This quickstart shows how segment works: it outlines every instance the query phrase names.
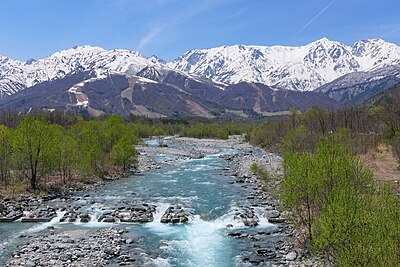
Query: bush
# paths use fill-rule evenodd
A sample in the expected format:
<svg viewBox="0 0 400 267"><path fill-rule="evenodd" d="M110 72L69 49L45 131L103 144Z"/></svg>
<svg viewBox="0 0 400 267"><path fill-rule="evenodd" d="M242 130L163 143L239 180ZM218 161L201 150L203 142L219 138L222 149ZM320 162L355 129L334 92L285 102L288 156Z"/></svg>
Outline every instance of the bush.
<svg viewBox="0 0 400 267"><path fill-rule="evenodd" d="M296 221L301 225L307 227L310 240L310 246L314 252L324 254L335 264L339 266L397 266L400 259L400 206L397 198L389 188L375 187L371 172L365 169L353 155L348 145L344 143L341 134L334 134L321 140L315 154L308 152L295 152L291 151L285 154L284 159L285 173L282 196L285 206L294 212Z"/></svg>
<svg viewBox="0 0 400 267"><path fill-rule="evenodd" d="M400 132L397 132L395 137L392 140L391 147L392 145L392 150L393 154L400 163Z"/></svg>
<svg viewBox="0 0 400 267"><path fill-rule="evenodd" d="M267 171L262 169L257 163L252 163L250 166L250 171L254 174L259 178L263 180L269 180L270 176L268 172Z"/></svg>

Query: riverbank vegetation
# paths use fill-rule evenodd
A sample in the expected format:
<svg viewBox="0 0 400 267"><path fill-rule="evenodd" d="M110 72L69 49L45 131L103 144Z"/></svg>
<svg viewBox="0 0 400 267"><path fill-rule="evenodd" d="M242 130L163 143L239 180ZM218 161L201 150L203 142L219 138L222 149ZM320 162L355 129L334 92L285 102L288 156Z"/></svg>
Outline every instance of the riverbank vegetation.
<svg viewBox="0 0 400 267"><path fill-rule="evenodd" d="M178 135L182 137L190 137L202 139L208 138L215 139L228 139L229 135L241 135L250 131L256 124L255 122L241 121L222 119L210 119L194 117L180 118L170 118L154 119L132 116L130 116L127 120L143 127L151 127L150 132L156 130L155 135Z"/></svg>
<svg viewBox="0 0 400 267"><path fill-rule="evenodd" d="M103 120L92 120L86 121L76 117L58 117L58 124L42 114L22 116L13 128L4 125L0 125L0 183L4 190L17 190L29 188L34 190L49 186L70 185L79 181L90 180L100 177L117 174L127 171L128 167L134 167L137 154L134 145L140 142L141 127L131 123L126 123L120 116L112 116Z"/></svg>
<svg viewBox="0 0 400 267"><path fill-rule="evenodd" d="M397 100L380 105L349 107L333 111L329 111L316 107L300 114L293 109L288 118L279 122L267 121L253 127L247 138L251 143L277 151L284 156L284 177L280 191L282 202L287 209L293 212L293 220L298 227L305 230L305 245L315 254L319 254L335 266L398 266L400 261L400 215L398 174L391 179L386 177L375 177L373 173L365 167L365 162L361 161L366 153L378 155L377 151L383 147L390 146L399 167L400 149L400 107Z"/></svg>
<svg viewBox="0 0 400 267"><path fill-rule="evenodd" d="M140 143L142 138L153 136L159 136L176 135L199 138L210 138L227 139L230 134L242 134L248 130L248 124L229 122L210 121L197 118L175 119L152 119L132 116L125 118L116 115L110 116L101 116L97 118L87 118L76 115L67 115L57 111L51 112L32 112L25 116L9 111L3 111L0 115L0 193L7 194L19 192L44 190L50 187L72 186L82 182L89 182L110 176L122 175L135 167L137 154L135 146Z"/></svg>
<svg viewBox="0 0 400 267"><path fill-rule="evenodd" d="M308 245L314 253L323 255L336 266L396 266L400 261L400 224L400 207L398 199L389 185L376 185L372 173L364 167L352 152L341 133L330 135L321 139L313 153L299 149L293 150L298 144L286 144L288 148L284 153L285 176L282 187L282 198L284 205L293 212L295 221L299 226L307 229ZM289 139L284 141L290 143L294 141ZM305 134L301 130L297 135Z"/></svg>

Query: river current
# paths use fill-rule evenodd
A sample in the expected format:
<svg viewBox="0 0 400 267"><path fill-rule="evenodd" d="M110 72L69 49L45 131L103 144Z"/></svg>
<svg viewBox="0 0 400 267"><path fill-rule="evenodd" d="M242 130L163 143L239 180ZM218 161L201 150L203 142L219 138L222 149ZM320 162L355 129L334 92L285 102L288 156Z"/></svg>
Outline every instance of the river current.
<svg viewBox="0 0 400 267"><path fill-rule="evenodd" d="M277 226L268 222L262 209L254 209L260 220L259 225L251 229L244 226L242 222L234 219L234 211L236 207L248 204L248 192L224 171L229 167L229 162L219 157L223 155L234 154L238 152L233 148L220 148L218 154L207 155L203 158L187 160L178 164L146 172L108 183L90 192L79 192L78 197L89 193L89 197L74 200L74 204L79 204L90 213L94 215L90 223L60 223L59 220L62 216L62 212L49 223L0 223L0 262L4 262L6 257L18 243L18 234L42 231L51 225L57 228L74 229L94 229L102 227L121 227L128 230L134 237L142 237L143 242L152 259L147 265L152 266L243 266L240 257L250 249L251 243L226 235L231 231L237 229L244 231L267 231ZM118 224L97 222L96 218L100 216L105 207L119 206L123 205L128 206L135 203L147 203L156 205L156 211L153 222L141 224L131 223ZM160 218L168 207L177 204L181 205L191 211L192 216L188 224L161 224ZM161 154L148 155L161 160L174 159L175 155ZM148 145L157 145L153 141L149 141Z"/></svg>

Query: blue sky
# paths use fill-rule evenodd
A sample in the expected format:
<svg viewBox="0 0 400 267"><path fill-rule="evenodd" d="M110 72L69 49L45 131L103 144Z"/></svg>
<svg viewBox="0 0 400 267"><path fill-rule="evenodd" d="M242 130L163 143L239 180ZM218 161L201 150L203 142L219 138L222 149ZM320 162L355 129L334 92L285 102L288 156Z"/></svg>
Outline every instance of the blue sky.
<svg viewBox="0 0 400 267"><path fill-rule="evenodd" d="M107 49L122 48L141 51L146 56L156 55L166 60L171 60L188 50L198 48L207 48L223 45L244 44L267 45L302 45L323 37L349 44L362 39L378 37L400 45L400 0L394 0L179 0L0 0L0 55L22 60L30 58L42 58L59 50L86 44L103 47Z"/></svg>

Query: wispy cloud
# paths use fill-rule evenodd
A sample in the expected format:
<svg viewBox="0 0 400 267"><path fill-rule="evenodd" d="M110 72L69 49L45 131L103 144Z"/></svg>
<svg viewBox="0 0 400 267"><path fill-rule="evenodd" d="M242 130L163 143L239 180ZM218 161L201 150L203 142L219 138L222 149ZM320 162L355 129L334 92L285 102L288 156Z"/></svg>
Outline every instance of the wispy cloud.
<svg viewBox="0 0 400 267"><path fill-rule="evenodd" d="M166 24L162 24L164 25L157 25L151 28L147 34L140 39L137 48L137 50L140 50L146 46L153 41L162 30L164 28L168 25Z"/></svg>
<svg viewBox="0 0 400 267"><path fill-rule="evenodd" d="M332 1L326 6L317 14L309 21L297 32L296 33L294 36L297 36L311 24L321 15L335 2L337 1L335 0Z"/></svg>
<svg viewBox="0 0 400 267"><path fill-rule="evenodd" d="M389 29L383 34L380 36L383 38L395 36L399 36L400 30L400 24L396 24L394 25L388 25L388 27Z"/></svg>
<svg viewBox="0 0 400 267"><path fill-rule="evenodd" d="M195 4L191 4L189 9L180 10L173 14L168 17L168 19L158 19L158 21L152 21L150 25L156 25L149 28L151 29L139 40L136 50L142 50L149 44L155 41L155 40L160 33L167 28L170 30L175 28L179 25L187 22L195 17L212 9L220 6L226 3L222 0L214 1L216 0L202 0ZM175 0L154 0L151 5L162 5L171 2ZM233 18L237 16L246 9L242 9L231 15L229 17ZM168 36L171 38L171 35Z"/></svg>
<svg viewBox="0 0 400 267"><path fill-rule="evenodd" d="M231 14L224 17L225 20L233 19L234 18L241 15L244 12L248 10L248 8L243 8Z"/></svg>
<svg viewBox="0 0 400 267"><path fill-rule="evenodd" d="M149 44L154 41L154 40L166 27L173 28L180 24L185 22L191 19L195 16L212 8L213 8L219 4L219 1L201 1L196 6L192 6L190 9L186 9L173 15L168 17L168 21L160 22L155 26L151 27L147 34L140 39L138 43L137 50L141 50ZM172 0L157 0L156 3L159 4L164 4Z"/></svg>

